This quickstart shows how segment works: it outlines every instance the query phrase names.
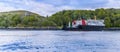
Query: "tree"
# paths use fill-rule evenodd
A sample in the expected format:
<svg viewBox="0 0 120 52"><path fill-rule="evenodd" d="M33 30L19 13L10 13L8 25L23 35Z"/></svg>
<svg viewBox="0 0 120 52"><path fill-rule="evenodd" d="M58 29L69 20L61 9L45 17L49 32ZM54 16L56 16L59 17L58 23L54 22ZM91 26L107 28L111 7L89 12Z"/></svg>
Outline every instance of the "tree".
<svg viewBox="0 0 120 52"><path fill-rule="evenodd" d="M105 26L108 28L112 27L111 26L111 21L109 17L106 17L105 20Z"/></svg>

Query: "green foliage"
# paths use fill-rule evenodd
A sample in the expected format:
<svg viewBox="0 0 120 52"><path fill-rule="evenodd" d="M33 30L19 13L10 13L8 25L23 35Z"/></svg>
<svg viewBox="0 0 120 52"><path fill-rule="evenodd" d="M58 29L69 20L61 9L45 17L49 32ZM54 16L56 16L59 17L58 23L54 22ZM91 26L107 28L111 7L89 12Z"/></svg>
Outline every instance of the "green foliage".
<svg viewBox="0 0 120 52"><path fill-rule="evenodd" d="M90 10L66 10L60 11L56 13L51 16L47 16L46 18L37 14L27 11L21 11L23 10L17 11L6 12L0 13L0 27L45 27L54 26L61 27L65 25L68 25L68 23L74 21L72 20L77 20L82 18L87 19L93 19L95 15L97 18L98 19L103 19L105 20L105 24L107 28L112 27L120 27L120 9L116 9L110 8L111 9L106 9L100 8L102 9Z"/></svg>
<svg viewBox="0 0 120 52"><path fill-rule="evenodd" d="M111 26L111 21L109 17L106 17L105 20L105 26L108 28L112 27Z"/></svg>
<svg viewBox="0 0 120 52"><path fill-rule="evenodd" d="M48 20L46 20L41 23L42 27L46 27L50 26L51 27L55 27L57 25L53 22Z"/></svg>
<svg viewBox="0 0 120 52"><path fill-rule="evenodd" d="M64 24L68 24L68 22L75 20L82 19L80 18L90 19L94 19L95 15L97 18L98 19L104 19L102 20L106 19L105 20L106 27L120 27L120 9L116 9L110 8L111 9L106 9L100 8L102 9L90 10L67 10L61 11L56 13L49 17L52 19L50 20L57 24L57 26L63 26Z"/></svg>
<svg viewBox="0 0 120 52"><path fill-rule="evenodd" d="M20 11L16 12L18 11L14 11L9 13L3 13L5 14L1 13L0 18L0 27L4 28L5 26L5 28L10 27L37 27L50 26L56 26L56 24L52 21L47 20L49 19L42 17L44 16L37 15L37 14L26 11ZM26 13L27 13L27 14L26 15Z"/></svg>

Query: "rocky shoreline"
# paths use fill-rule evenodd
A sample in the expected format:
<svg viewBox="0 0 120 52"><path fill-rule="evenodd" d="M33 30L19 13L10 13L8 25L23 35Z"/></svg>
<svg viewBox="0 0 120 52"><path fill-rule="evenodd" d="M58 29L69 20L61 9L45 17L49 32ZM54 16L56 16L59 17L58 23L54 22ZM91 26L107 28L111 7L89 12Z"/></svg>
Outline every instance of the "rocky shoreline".
<svg viewBox="0 0 120 52"><path fill-rule="evenodd" d="M60 28L54 27L47 27L43 28L0 28L0 30L62 30Z"/></svg>
<svg viewBox="0 0 120 52"><path fill-rule="evenodd" d="M104 31L120 31L120 28L105 28Z"/></svg>
<svg viewBox="0 0 120 52"><path fill-rule="evenodd" d="M62 28L52 27L43 27L39 28L0 28L0 30L62 30ZM105 28L101 31L120 31L120 28ZM73 29L73 31L74 31L74 30Z"/></svg>

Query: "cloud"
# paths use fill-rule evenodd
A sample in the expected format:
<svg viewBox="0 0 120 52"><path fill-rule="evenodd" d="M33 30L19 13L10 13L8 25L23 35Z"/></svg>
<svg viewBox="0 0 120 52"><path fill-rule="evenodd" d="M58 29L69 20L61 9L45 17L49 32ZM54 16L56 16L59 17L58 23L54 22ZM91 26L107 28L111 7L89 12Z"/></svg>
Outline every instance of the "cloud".
<svg viewBox="0 0 120 52"><path fill-rule="evenodd" d="M3 0L5 1L0 1L1 5L0 3L1 9L0 10L3 11L17 10L26 10L34 12L44 16L49 15L51 15L56 12L64 9L72 9L72 7L68 6L60 6L56 7L55 5L49 4L43 2L39 2L32 0L15 0L17 1L11 0Z"/></svg>
<svg viewBox="0 0 120 52"><path fill-rule="evenodd" d="M18 10L15 8L7 5L3 5L5 4L0 2L0 12L9 11L14 10ZM22 10L20 7L19 10Z"/></svg>
<svg viewBox="0 0 120 52"><path fill-rule="evenodd" d="M0 2L0 10L1 12L5 11L18 10L26 10L34 12L39 14L43 16L45 16L49 15L49 16L57 12L62 10L73 9L89 9L104 8L120 8L119 5L120 7L120 1L118 0L3 0L1 1Z"/></svg>
<svg viewBox="0 0 120 52"><path fill-rule="evenodd" d="M104 8L120 8L120 0L109 0L109 2L107 4Z"/></svg>

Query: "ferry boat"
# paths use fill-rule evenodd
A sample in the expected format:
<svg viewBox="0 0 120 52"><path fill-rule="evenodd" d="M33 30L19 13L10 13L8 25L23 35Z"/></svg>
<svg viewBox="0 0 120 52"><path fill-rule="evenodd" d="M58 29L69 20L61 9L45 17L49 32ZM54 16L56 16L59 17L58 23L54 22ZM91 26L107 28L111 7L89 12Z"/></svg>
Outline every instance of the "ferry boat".
<svg viewBox="0 0 120 52"><path fill-rule="evenodd" d="M68 26L65 27L64 25L63 30L67 30L76 31L102 31L105 27L104 20L102 20L90 19L88 20L83 19L79 20L73 20L71 24L71 22L69 22Z"/></svg>

